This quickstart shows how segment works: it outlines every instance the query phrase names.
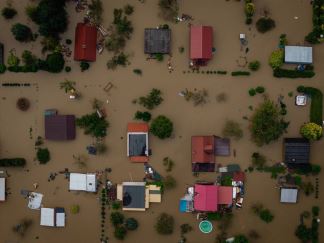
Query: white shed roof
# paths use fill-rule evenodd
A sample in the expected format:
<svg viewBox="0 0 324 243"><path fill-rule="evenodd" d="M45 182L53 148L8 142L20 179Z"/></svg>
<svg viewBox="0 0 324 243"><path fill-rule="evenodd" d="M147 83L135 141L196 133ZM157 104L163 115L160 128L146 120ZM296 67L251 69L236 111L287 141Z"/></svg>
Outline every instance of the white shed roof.
<svg viewBox="0 0 324 243"><path fill-rule="evenodd" d="M286 63L305 64L312 64L313 62L312 51L312 47L300 46L285 46L285 61Z"/></svg>
<svg viewBox="0 0 324 243"><path fill-rule="evenodd" d="M92 192L96 192L96 175L91 173L86 174L78 173L70 173L70 180L69 189L72 190L85 191Z"/></svg>
<svg viewBox="0 0 324 243"><path fill-rule="evenodd" d="M297 188L281 188L281 193L280 202L285 203L295 203L297 202L298 190Z"/></svg>
<svg viewBox="0 0 324 243"><path fill-rule="evenodd" d="M45 226L49 226L53 227L55 226L54 209L52 208L41 208L41 218L40 225Z"/></svg>
<svg viewBox="0 0 324 243"><path fill-rule="evenodd" d="M5 201L5 178L0 178L0 201Z"/></svg>
<svg viewBox="0 0 324 243"><path fill-rule="evenodd" d="M62 213L60 212L61 213L56 213L56 226L59 227L64 227L65 225L65 214L63 211Z"/></svg>

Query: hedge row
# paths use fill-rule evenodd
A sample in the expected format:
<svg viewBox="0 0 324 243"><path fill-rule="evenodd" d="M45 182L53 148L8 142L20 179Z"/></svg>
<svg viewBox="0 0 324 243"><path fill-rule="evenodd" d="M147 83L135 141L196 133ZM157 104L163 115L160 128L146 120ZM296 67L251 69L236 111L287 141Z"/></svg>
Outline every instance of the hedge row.
<svg viewBox="0 0 324 243"><path fill-rule="evenodd" d="M9 159L0 159L0 166L3 167L19 167L17 166L21 167L25 166L26 162L27 161L23 158L11 158Z"/></svg>
<svg viewBox="0 0 324 243"><path fill-rule="evenodd" d="M319 125L322 126L323 118L323 96L322 92L318 89L311 87L309 87L299 86L297 89L298 92L301 92L306 94L310 96L311 98L310 117L310 121Z"/></svg>
<svg viewBox="0 0 324 243"><path fill-rule="evenodd" d="M320 43L320 36L324 34L324 30L322 26L324 25L324 10L323 8L324 4L324 0L314 0L312 6L313 4L313 19L312 17L313 27L312 32L309 33L304 39L310 43L315 44Z"/></svg>
<svg viewBox="0 0 324 243"><path fill-rule="evenodd" d="M273 76L279 78L312 78L314 75L315 77L315 72L311 70L306 70L302 71L296 70L291 70L279 68L277 68L273 70Z"/></svg>
<svg viewBox="0 0 324 243"><path fill-rule="evenodd" d="M250 72L246 71L234 71L230 74L233 76L249 76L250 74Z"/></svg>

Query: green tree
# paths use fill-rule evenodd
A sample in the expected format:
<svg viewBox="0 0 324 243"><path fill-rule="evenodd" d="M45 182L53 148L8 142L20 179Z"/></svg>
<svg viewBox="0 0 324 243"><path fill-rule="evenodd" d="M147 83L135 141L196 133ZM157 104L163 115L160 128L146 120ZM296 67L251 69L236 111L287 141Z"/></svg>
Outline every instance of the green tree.
<svg viewBox="0 0 324 243"><path fill-rule="evenodd" d="M262 209L264 210L261 210L260 215L259 215L261 219L267 223L271 222L272 221L274 217L272 213L271 214L270 210L266 209Z"/></svg>
<svg viewBox="0 0 324 243"><path fill-rule="evenodd" d="M38 161L42 164L45 164L50 161L50 153L48 149L46 148L38 148L37 153L37 157Z"/></svg>
<svg viewBox="0 0 324 243"><path fill-rule="evenodd" d="M170 119L162 115L160 115L154 119L151 124L150 133L151 131L153 135L156 136L161 139L169 138L171 135L173 131L173 124L170 120Z"/></svg>
<svg viewBox="0 0 324 243"><path fill-rule="evenodd" d="M160 90L153 88L147 96L143 96L139 97L139 104L140 104L146 108L150 110L154 109L156 107L162 103L163 102L162 93Z"/></svg>
<svg viewBox="0 0 324 243"><path fill-rule="evenodd" d="M160 234L164 235L168 235L173 233L174 227L174 220L173 216L169 215L165 213L161 213L158 217L155 226L156 231Z"/></svg>
<svg viewBox="0 0 324 243"><path fill-rule="evenodd" d="M283 64L284 60L284 53L282 49L277 49L279 50L276 50L272 52L270 57L269 60L269 64L273 69L277 69L278 68Z"/></svg>
<svg viewBox="0 0 324 243"><path fill-rule="evenodd" d="M127 230L132 230L130 231L135 230L138 228L138 221L134 218L127 218L125 222L125 227L126 225Z"/></svg>
<svg viewBox="0 0 324 243"><path fill-rule="evenodd" d="M277 140L286 130L289 124L289 122L284 121L283 117L280 113L280 108L268 99L264 99L266 100L257 108L252 116L250 129L252 136L253 141L259 146L266 144L268 144L272 141Z"/></svg>
<svg viewBox="0 0 324 243"><path fill-rule="evenodd" d="M241 139L243 136L243 131L239 123L232 120L227 120L223 129L222 133L224 137L231 137L237 140Z"/></svg>
<svg viewBox="0 0 324 243"><path fill-rule="evenodd" d="M312 141L319 140L323 135L323 130L322 126L319 125L315 123L310 122L301 126L300 130L300 134L305 138Z"/></svg>
<svg viewBox="0 0 324 243"><path fill-rule="evenodd" d="M54 52L54 53L47 55L46 62L46 69L48 72L57 73L61 72L63 70L65 62L63 55L60 53Z"/></svg>
<svg viewBox="0 0 324 243"><path fill-rule="evenodd" d="M1 12L2 16L6 19L10 19L14 18L15 15L16 17L17 11L15 9L9 6L5 7L1 10Z"/></svg>
<svg viewBox="0 0 324 243"><path fill-rule="evenodd" d="M143 112L137 111L135 114L134 119L138 120L142 120L146 122L149 122L151 119L151 113L147 112L148 111Z"/></svg>
<svg viewBox="0 0 324 243"><path fill-rule="evenodd" d="M124 215L122 213L118 212L112 212L110 216L111 223L116 227L116 226L121 225L124 223Z"/></svg>
<svg viewBox="0 0 324 243"><path fill-rule="evenodd" d="M101 24L102 22L102 16L104 9L103 11L102 1L100 0L91 0L91 2L88 6L89 10L89 15L94 21L97 25Z"/></svg>
<svg viewBox="0 0 324 243"><path fill-rule="evenodd" d="M257 29L260 33L264 33L273 29L274 27L275 29L275 21L272 19L268 17L262 17L256 22L256 27Z"/></svg>
<svg viewBox="0 0 324 243"><path fill-rule="evenodd" d="M84 133L87 134L89 134L97 138L104 137L106 136L107 132L107 128L109 127L109 123L102 117L100 118L96 112L93 112L93 113L85 115L80 118L77 118L76 121L76 125L84 129Z"/></svg>
<svg viewBox="0 0 324 243"><path fill-rule="evenodd" d="M31 40L32 40L32 33L31 29L27 26L19 23L17 23L12 26L11 31L17 41L23 42L27 42Z"/></svg>
<svg viewBox="0 0 324 243"><path fill-rule="evenodd" d="M90 65L88 62L82 61L80 63L81 72L82 72L89 69Z"/></svg>

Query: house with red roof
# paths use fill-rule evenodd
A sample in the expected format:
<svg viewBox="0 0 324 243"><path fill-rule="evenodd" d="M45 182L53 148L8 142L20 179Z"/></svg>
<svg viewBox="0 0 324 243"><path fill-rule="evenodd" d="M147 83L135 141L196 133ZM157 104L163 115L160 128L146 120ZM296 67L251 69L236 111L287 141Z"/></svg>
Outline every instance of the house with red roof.
<svg viewBox="0 0 324 243"><path fill-rule="evenodd" d="M208 61L212 58L213 38L213 28L210 26L191 26L190 29L190 59L192 60L193 64L193 65L200 66L206 65Z"/></svg>
<svg viewBox="0 0 324 243"><path fill-rule="evenodd" d="M213 136L192 136L191 141L191 149L192 171L195 172L211 172L215 171L215 137Z"/></svg>
<svg viewBox="0 0 324 243"><path fill-rule="evenodd" d="M75 36L75 37L74 60L79 61L95 61L96 59L96 53L97 35L97 31L96 27L85 23L78 23L76 27Z"/></svg>
<svg viewBox="0 0 324 243"><path fill-rule="evenodd" d="M219 206L222 205L232 205L233 201L233 187L227 186L220 186L212 184L195 184L194 189L194 207L195 211L206 212L215 212L219 210Z"/></svg>
<svg viewBox="0 0 324 243"><path fill-rule="evenodd" d="M127 130L127 155L133 163L134 162L142 162L144 163L149 161L149 156L148 137L149 127L147 123L128 123Z"/></svg>

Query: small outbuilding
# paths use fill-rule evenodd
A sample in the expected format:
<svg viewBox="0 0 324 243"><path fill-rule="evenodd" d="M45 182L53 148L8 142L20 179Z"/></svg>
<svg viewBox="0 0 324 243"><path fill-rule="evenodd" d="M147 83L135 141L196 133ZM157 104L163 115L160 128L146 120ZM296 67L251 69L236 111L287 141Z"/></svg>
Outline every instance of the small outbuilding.
<svg viewBox="0 0 324 243"><path fill-rule="evenodd" d="M215 170L215 140L214 136L192 136L191 141L191 149L192 171L195 172L214 172Z"/></svg>
<svg viewBox="0 0 324 243"><path fill-rule="evenodd" d="M208 61L212 58L213 38L213 28L210 26L191 26L190 29L190 58L194 63L194 65L206 65Z"/></svg>
<svg viewBox="0 0 324 243"><path fill-rule="evenodd" d="M144 31L144 50L145 54L158 54L156 53L166 54L170 53L171 39L171 30L167 28L146 28Z"/></svg>
<svg viewBox="0 0 324 243"><path fill-rule="evenodd" d="M88 61L88 62L97 60L96 59L96 55L97 35L97 29L95 26L84 23L78 23L76 27L75 34L75 41L74 56L74 60L79 61Z"/></svg>
<svg viewBox="0 0 324 243"><path fill-rule="evenodd" d="M0 178L0 202L3 201L7 200L6 199L6 178Z"/></svg>
<svg viewBox="0 0 324 243"><path fill-rule="evenodd" d="M71 140L75 139L76 133L75 116L73 115L45 115L45 139L50 140Z"/></svg>
<svg viewBox="0 0 324 243"><path fill-rule="evenodd" d="M313 62L313 60L312 47L300 46L285 46L285 63L296 64L312 64Z"/></svg>
<svg viewBox="0 0 324 243"><path fill-rule="evenodd" d="M283 203L297 203L298 193L298 189L296 188L282 187L280 190L280 202Z"/></svg>
<svg viewBox="0 0 324 243"><path fill-rule="evenodd" d="M83 174L81 173L70 173L69 190L77 191L96 192L97 190L97 183L96 174L92 173Z"/></svg>
<svg viewBox="0 0 324 243"><path fill-rule="evenodd" d="M58 227L64 227L65 225L65 213L64 208L41 208L41 215L40 224L41 226Z"/></svg>
<svg viewBox="0 0 324 243"><path fill-rule="evenodd" d="M134 162L148 162L149 158L148 137L149 127L147 123L129 123L127 127L127 155L133 163Z"/></svg>
<svg viewBox="0 0 324 243"><path fill-rule="evenodd" d="M284 160L288 167L288 168L293 169L299 169L306 168L310 166L310 141L304 138L285 138L284 141Z"/></svg>

